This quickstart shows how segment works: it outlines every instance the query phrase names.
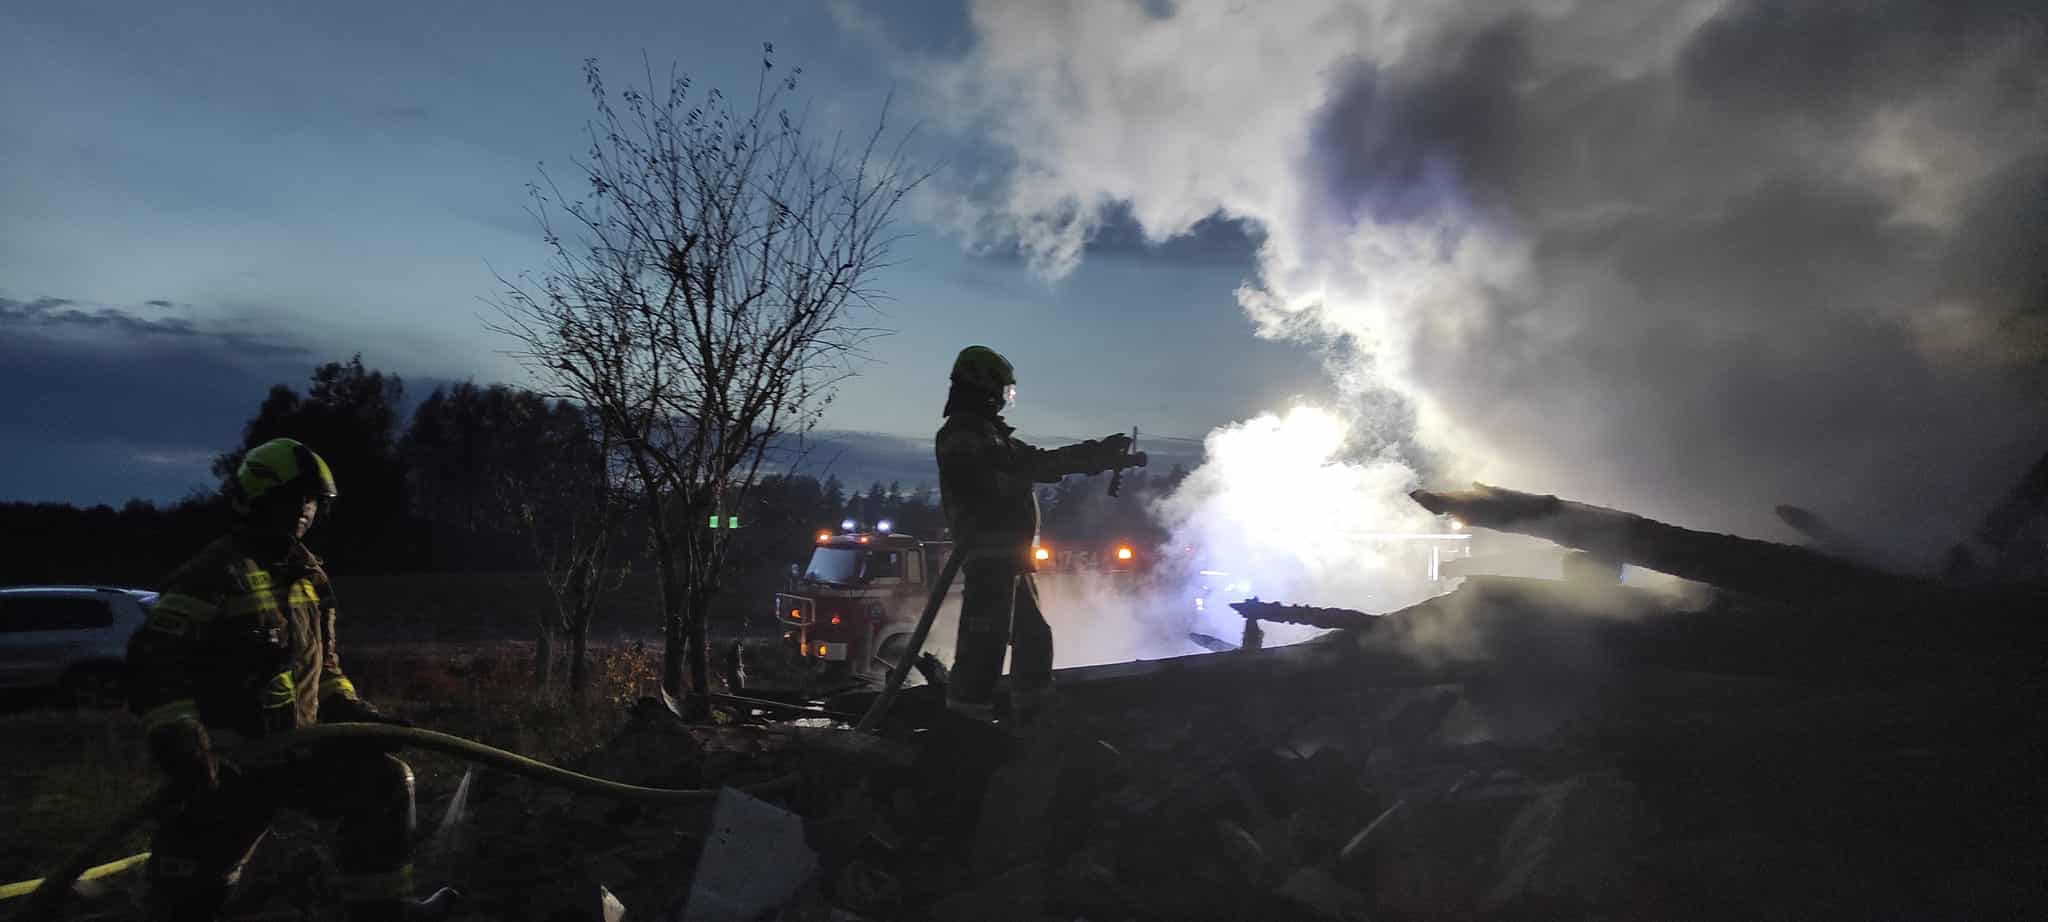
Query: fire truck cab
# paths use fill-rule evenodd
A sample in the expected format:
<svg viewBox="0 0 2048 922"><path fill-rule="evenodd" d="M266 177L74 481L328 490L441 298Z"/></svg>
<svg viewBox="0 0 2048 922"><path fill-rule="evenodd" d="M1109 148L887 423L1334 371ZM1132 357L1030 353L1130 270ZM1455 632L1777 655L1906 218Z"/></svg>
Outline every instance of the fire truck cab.
<svg viewBox="0 0 2048 922"><path fill-rule="evenodd" d="M937 579L952 548L951 541L925 539L878 530L865 532L820 533L809 560L789 590L775 595L775 614L787 645L817 672L855 676L880 676L900 657L929 596L930 582ZM954 580L944 607L957 612L962 580Z"/></svg>

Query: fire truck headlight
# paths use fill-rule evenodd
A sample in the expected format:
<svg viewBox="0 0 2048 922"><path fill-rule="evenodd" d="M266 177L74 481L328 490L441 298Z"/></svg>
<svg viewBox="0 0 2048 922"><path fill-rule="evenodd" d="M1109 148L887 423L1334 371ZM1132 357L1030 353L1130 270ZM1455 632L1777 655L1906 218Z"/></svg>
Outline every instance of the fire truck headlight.
<svg viewBox="0 0 2048 922"><path fill-rule="evenodd" d="M1127 547L1119 547L1116 551L1117 560L1131 560L1133 557L1133 552L1131 548Z"/></svg>
<svg viewBox="0 0 2048 922"><path fill-rule="evenodd" d="M850 532L855 530L857 524L854 519L849 518L842 520L841 525L842 531Z"/></svg>
<svg viewBox="0 0 2048 922"><path fill-rule="evenodd" d="M1046 561L1050 559L1051 555L1048 548L1040 547L1034 550L1034 559L1040 561Z"/></svg>
<svg viewBox="0 0 2048 922"><path fill-rule="evenodd" d="M831 534L827 531L820 531L817 535L816 539L818 543L822 544L828 542Z"/></svg>
<svg viewBox="0 0 2048 922"><path fill-rule="evenodd" d="M1465 523L1461 520L1456 518L1452 518L1449 523L1449 527L1451 531L1462 531L1465 527Z"/></svg>
<svg viewBox="0 0 2048 922"><path fill-rule="evenodd" d="M882 520L877 523L877 531L883 533L887 533L891 531L892 527L892 522L888 520Z"/></svg>

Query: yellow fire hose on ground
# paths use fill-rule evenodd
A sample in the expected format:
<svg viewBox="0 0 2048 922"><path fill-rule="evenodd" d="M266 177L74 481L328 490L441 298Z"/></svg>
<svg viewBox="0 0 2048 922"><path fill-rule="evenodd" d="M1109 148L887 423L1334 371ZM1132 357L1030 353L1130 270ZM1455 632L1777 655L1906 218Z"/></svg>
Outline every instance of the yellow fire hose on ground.
<svg viewBox="0 0 2048 922"><path fill-rule="evenodd" d="M546 784L579 793L631 802L659 805L700 804L717 797L718 789L667 789L626 784L575 772L469 739L422 728L376 723L338 723L318 725L257 741L233 753L235 761L256 764L275 761L303 748L340 742L387 744L438 752L490 768L496 768ZM46 878L0 886L0 901L27 895L20 919L53 919L77 881L123 872L147 861L148 852L97 866L89 866L95 856L111 849L137 827L158 815L176 800L171 791L162 788L120 816ZM798 776L791 774L739 789L752 794L772 793L792 787Z"/></svg>

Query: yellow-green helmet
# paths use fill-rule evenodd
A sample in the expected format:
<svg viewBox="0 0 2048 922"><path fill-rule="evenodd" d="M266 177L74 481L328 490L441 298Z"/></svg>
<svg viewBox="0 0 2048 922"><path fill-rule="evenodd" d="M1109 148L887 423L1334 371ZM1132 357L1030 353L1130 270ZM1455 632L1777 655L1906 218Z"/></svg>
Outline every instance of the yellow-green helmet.
<svg viewBox="0 0 2048 922"><path fill-rule="evenodd" d="M962 350L956 358L950 376L952 381L966 384L988 393L999 394L1016 384L1015 370L1008 360L991 348L974 344Z"/></svg>
<svg viewBox="0 0 2048 922"><path fill-rule="evenodd" d="M300 488L324 501L333 500L338 494L331 470L324 460L300 442L287 438L278 438L263 443L251 449L245 454L229 484L229 495L236 510L247 513L252 503L281 488Z"/></svg>

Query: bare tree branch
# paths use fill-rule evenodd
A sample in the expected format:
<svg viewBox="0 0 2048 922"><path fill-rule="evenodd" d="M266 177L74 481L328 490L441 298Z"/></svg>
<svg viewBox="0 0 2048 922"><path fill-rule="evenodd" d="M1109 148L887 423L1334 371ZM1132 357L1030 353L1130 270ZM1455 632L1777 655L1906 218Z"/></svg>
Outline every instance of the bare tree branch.
<svg viewBox="0 0 2048 922"><path fill-rule="evenodd" d="M689 78L671 71L663 87L643 59L646 86L608 93L595 60L585 62L584 76L596 110L579 168L588 187L586 198L570 200L547 174L529 188L535 219L552 256L540 282L505 280L498 331L522 344L516 355L557 395L585 405L620 446L640 481L663 592L665 640L664 688L680 689L686 650L695 698L708 691L704 620L719 585L730 531L704 528L709 515L745 504L771 452L793 438L800 447L873 339L888 332L868 319L881 295L870 284L901 237L892 231L894 210L927 175L908 169L901 138L884 157L888 108L859 146L814 143L782 104L801 69L782 77L765 59L750 106L740 107L715 88L694 96Z"/></svg>

